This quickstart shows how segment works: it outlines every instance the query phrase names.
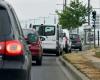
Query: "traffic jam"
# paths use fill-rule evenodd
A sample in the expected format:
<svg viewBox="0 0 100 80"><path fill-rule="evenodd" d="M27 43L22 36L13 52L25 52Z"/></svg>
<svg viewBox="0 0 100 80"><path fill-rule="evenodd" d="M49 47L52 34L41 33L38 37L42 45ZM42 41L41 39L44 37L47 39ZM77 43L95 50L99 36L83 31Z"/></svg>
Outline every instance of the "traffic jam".
<svg viewBox="0 0 100 80"><path fill-rule="evenodd" d="M70 72L63 69L65 68L62 68L62 63L59 62L58 58L64 54L71 54L74 49L77 49L79 52L83 50L83 44L80 35L76 34L70 34L69 30L65 29L59 24L31 24L26 27L24 26L23 28L17 14L16 13L15 8L13 8L11 4L10 4L4 0L0 0L0 80L77 80L75 79L69 79L68 77L72 78L70 77L72 76L68 73ZM66 78L65 73L68 74Z"/></svg>

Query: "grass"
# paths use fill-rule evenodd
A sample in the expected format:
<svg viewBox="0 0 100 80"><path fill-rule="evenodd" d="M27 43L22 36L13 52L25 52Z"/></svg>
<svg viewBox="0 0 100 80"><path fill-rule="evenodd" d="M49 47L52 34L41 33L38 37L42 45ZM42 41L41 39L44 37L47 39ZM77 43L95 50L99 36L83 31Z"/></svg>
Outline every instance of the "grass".
<svg viewBox="0 0 100 80"><path fill-rule="evenodd" d="M99 58L100 58L100 51L96 52L95 51L95 56Z"/></svg>

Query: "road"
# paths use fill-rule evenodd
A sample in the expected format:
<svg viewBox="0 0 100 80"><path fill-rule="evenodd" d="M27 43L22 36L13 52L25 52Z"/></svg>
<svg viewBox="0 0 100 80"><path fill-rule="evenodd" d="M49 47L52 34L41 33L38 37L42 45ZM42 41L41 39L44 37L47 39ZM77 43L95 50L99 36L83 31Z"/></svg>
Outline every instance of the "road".
<svg viewBox="0 0 100 80"><path fill-rule="evenodd" d="M57 57L55 56L43 56L43 64L44 65L40 66L33 65L31 74L32 80L68 80L65 75L61 69L59 64L57 62Z"/></svg>

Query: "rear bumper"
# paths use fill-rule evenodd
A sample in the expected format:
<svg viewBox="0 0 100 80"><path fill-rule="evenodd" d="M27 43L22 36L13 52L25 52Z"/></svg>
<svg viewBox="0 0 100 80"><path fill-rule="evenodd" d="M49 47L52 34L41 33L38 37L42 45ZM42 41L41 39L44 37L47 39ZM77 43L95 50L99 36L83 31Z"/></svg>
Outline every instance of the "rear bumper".
<svg viewBox="0 0 100 80"><path fill-rule="evenodd" d="M82 45L80 44L73 44L72 43L71 48L77 49L82 47Z"/></svg>
<svg viewBox="0 0 100 80"><path fill-rule="evenodd" d="M43 49L43 52L50 53L56 53L57 51L57 49Z"/></svg>
<svg viewBox="0 0 100 80"><path fill-rule="evenodd" d="M0 63L0 70L10 70L8 69L13 70L25 70L26 72L27 68L27 67L28 66L23 63L19 61L3 61L1 65Z"/></svg>
<svg viewBox="0 0 100 80"><path fill-rule="evenodd" d="M48 41L50 42L43 42L42 45L43 50L44 49L49 49L47 50L51 49L50 50L56 49L57 45L56 42L52 42Z"/></svg>

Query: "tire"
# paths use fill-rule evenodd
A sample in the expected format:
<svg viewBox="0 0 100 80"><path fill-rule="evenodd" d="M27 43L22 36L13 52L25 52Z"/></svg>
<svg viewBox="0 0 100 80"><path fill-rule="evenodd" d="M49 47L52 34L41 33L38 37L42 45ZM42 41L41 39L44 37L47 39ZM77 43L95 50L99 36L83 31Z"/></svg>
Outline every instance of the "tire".
<svg viewBox="0 0 100 80"><path fill-rule="evenodd" d="M31 80L31 73L28 74L28 79L26 80Z"/></svg>
<svg viewBox="0 0 100 80"><path fill-rule="evenodd" d="M42 57L41 57L36 60L36 65L42 65Z"/></svg>
<svg viewBox="0 0 100 80"><path fill-rule="evenodd" d="M80 46L79 51L82 51L82 47L81 48Z"/></svg>
<svg viewBox="0 0 100 80"><path fill-rule="evenodd" d="M60 55L62 55L63 51L62 52L61 50Z"/></svg>
<svg viewBox="0 0 100 80"><path fill-rule="evenodd" d="M70 49L69 52L70 53L73 51Z"/></svg>
<svg viewBox="0 0 100 80"><path fill-rule="evenodd" d="M29 72L26 71L22 74L20 75L22 75L20 80L29 80Z"/></svg>
<svg viewBox="0 0 100 80"><path fill-rule="evenodd" d="M56 49L56 56L60 56L60 51L57 51Z"/></svg>
<svg viewBox="0 0 100 80"><path fill-rule="evenodd" d="M66 49L64 50L67 54L69 52L68 49L69 48L64 48Z"/></svg>

